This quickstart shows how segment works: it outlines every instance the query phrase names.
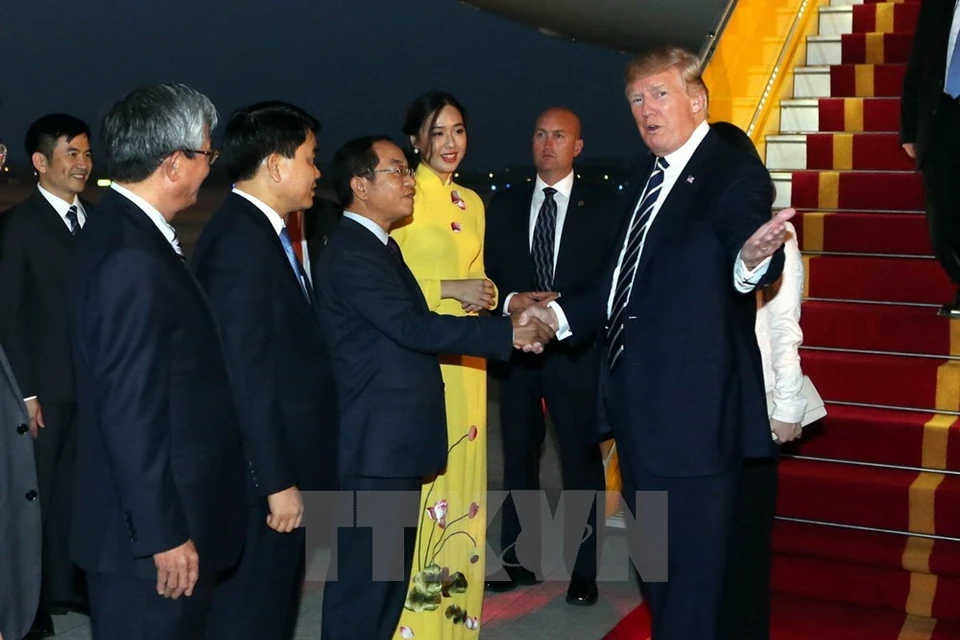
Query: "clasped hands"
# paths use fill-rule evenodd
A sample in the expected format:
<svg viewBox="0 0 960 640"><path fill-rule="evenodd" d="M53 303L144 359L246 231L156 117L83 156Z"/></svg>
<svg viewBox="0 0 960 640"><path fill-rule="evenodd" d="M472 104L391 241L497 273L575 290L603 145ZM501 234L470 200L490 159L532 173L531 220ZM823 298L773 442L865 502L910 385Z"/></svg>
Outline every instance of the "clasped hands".
<svg viewBox="0 0 960 640"><path fill-rule="evenodd" d="M510 300L508 309L514 329L514 347L527 352L542 353L545 344L555 337L558 327L557 318L553 311L546 307L549 303L557 298L558 294L551 292L526 292L513 295Z"/></svg>

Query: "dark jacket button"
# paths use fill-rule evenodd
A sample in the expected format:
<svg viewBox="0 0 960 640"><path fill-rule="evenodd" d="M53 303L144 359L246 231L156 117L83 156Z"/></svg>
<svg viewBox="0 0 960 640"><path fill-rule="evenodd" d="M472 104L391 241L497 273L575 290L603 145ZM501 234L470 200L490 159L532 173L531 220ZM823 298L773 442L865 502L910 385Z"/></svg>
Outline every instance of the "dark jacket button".
<svg viewBox="0 0 960 640"><path fill-rule="evenodd" d="M35 501L38 496L38 494L36 490L29 490L25 495L26 499L29 501Z"/></svg>
<svg viewBox="0 0 960 640"><path fill-rule="evenodd" d="M25 424L21 424L17 425L16 430L19 435L23 435L27 433L29 430L28 426Z"/></svg>

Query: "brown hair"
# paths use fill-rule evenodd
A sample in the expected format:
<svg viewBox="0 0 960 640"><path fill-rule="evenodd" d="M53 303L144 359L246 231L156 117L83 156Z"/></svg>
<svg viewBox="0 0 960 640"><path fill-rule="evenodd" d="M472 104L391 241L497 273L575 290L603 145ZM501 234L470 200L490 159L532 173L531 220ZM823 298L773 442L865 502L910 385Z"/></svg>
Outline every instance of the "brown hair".
<svg viewBox="0 0 960 640"><path fill-rule="evenodd" d="M668 46L644 53L634 59L628 64L625 74L625 84L628 86L640 79L675 67L680 73L684 82L686 91L690 94L698 90L702 90L708 99L708 90L702 78L702 62L696 54L677 46Z"/></svg>

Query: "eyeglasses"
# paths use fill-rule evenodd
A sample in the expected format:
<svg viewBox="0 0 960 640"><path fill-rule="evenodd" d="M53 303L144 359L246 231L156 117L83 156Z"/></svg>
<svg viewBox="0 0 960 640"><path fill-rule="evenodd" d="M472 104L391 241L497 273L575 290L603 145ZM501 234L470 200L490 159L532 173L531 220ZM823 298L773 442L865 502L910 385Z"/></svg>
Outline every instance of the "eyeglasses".
<svg viewBox="0 0 960 640"><path fill-rule="evenodd" d="M206 150L182 149L183 153L190 153L199 154L207 156L208 162L211 166L215 163L219 156L220 152L214 149Z"/></svg>
<svg viewBox="0 0 960 640"><path fill-rule="evenodd" d="M402 177L409 176L413 176L415 173L415 169L414 169L407 166L403 167L396 167L385 169L378 169L374 170L374 173L394 173Z"/></svg>

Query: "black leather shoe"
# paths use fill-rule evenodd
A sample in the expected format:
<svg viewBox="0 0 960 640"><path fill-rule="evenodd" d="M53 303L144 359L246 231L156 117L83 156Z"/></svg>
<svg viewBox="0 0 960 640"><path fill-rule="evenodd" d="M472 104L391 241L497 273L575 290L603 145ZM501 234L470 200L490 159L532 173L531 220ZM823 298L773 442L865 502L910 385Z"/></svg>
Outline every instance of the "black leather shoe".
<svg viewBox="0 0 960 640"><path fill-rule="evenodd" d="M522 569L508 572L509 578L506 580L488 580L485 584L485 589L490 592L495 593L501 593L511 591L522 586L531 586L540 583L535 574L526 569Z"/></svg>
<svg viewBox="0 0 960 640"><path fill-rule="evenodd" d="M578 606L590 606L595 604L598 599L598 589L595 579L584 578L573 576L569 585L566 596L566 603Z"/></svg>
<svg viewBox="0 0 960 640"><path fill-rule="evenodd" d="M51 637L55 635L55 631L52 618L49 613L38 611L30 630L24 640L32 640Z"/></svg>

